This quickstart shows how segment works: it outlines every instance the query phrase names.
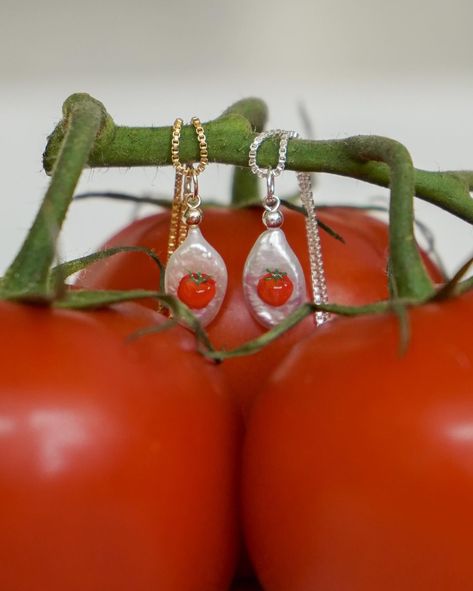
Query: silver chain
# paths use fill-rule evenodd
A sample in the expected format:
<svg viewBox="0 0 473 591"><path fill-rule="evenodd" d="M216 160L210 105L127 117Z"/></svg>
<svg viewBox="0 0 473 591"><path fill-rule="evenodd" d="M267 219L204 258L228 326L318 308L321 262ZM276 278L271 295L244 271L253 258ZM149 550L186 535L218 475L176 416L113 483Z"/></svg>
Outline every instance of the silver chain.
<svg viewBox="0 0 473 591"><path fill-rule="evenodd" d="M268 178L270 174L274 177L279 176L284 170L287 157L287 147L289 139L299 136L295 131L286 131L278 129L275 130L270 130L260 133L254 140L250 147L249 154L249 166L253 174L257 175L260 178ZM261 168L256 164L257 152L261 144L270 137L280 137L278 165L274 168Z"/></svg>
<svg viewBox="0 0 473 591"><path fill-rule="evenodd" d="M315 206L313 196L311 178L310 174L305 172L298 172L297 176L300 192L300 197L307 214L305 219L311 275L313 302L318 305L325 305L328 301L328 296L319 231ZM317 326L321 325L331 318L328 312L317 310L314 315L314 319Z"/></svg>

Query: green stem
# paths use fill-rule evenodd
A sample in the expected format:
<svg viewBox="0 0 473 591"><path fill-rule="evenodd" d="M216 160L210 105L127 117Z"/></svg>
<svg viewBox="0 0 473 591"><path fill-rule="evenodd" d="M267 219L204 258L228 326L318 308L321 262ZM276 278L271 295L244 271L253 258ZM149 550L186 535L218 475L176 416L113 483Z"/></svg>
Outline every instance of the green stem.
<svg viewBox="0 0 473 591"><path fill-rule="evenodd" d="M224 118L234 115L242 117L248 121L252 130L259 133L263 130L266 124L268 116L268 109L265 103L260 98L251 97L238 101L225 110L221 117Z"/></svg>
<svg viewBox="0 0 473 591"><path fill-rule="evenodd" d="M390 182L390 170L386 163L377 161L363 162L353 153L352 145L358 138L350 138L343 140L314 141L304 140L290 140L286 169L304 171L323 172L350 177L387 187ZM154 128L134 127L114 127L113 131L96 144L88 160L89 167L117 167L170 165L170 154L171 126ZM249 147L255 136L254 130L264 125L266 109L263 103L257 99L246 99L235 104L219 118L204 125L209 146L209 157L211 161L243 167L247 166ZM473 224L473 201L469 192L473 185L473 172L465 171L433 172L415 169L415 195L436 205ZM199 161L199 154L193 126L184 126L181 135L181 161ZM58 138L62 137L60 127L53 132L44 155L44 167L49 174L58 156ZM262 145L259 151L258 163L262 166L270 166L277 162L278 142L269 140Z"/></svg>
<svg viewBox="0 0 473 591"><path fill-rule="evenodd" d="M59 129L63 139L57 149L57 157L49 187L26 239L16 257L6 272L1 284L1 290L3 294L22 296L38 299L49 299L48 284L49 270L55 256L56 242L58 234L63 223L78 180L99 132L106 122L106 111L102 104L87 95L72 95L63 106L64 119Z"/></svg>
<svg viewBox="0 0 473 591"><path fill-rule="evenodd" d="M230 350L203 349L202 352L205 356L216 361L223 361L226 359L254 354L267 346L307 317L315 311L324 311L348 317L365 315L382 314L393 310L396 305L408 306L418 304L418 302L406 300L402 302L388 301L382 301L367 305L361 306L347 306L335 304L330 304L320 305L309 303L303 304L295 310L279 324L262 335L245 343L240 346Z"/></svg>
<svg viewBox="0 0 473 591"><path fill-rule="evenodd" d="M415 241L414 230L414 215L413 200L415 189L415 175L410 154L402 144L390 139L376 136L368 137L359 136L346 141L354 156L365 162L374 161L386 162L390 169L390 188L391 192L389 214L390 218L389 233L390 267L398 298L425 298L433 292L433 285L425 268Z"/></svg>
<svg viewBox="0 0 473 591"><path fill-rule="evenodd" d="M233 174L232 184L231 205L237 207L242 207L261 204L260 183L259 178L248 169L240 167L235 167Z"/></svg>
<svg viewBox="0 0 473 591"><path fill-rule="evenodd" d="M232 182L231 203L233 206L242 207L261 203L260 184L258 177L249 170L250 169L236 166L234 170ZM254 132L259 133L263 130L267 120L267 107L263 102L256 99L246 99L233 104L224 114L224 116L232 113L244 116L250 123Z"/></svg>
<svg viewBox="0 0 473 591"><path fill-rule="evenodd" d="M132 203L139 205L149 204L166 209L170 209L172 206L172 201L170 200L170 196L160 196L154 197L131 195L131 194L109 191L93 191L76 194L74 197L74 201L81 201L87 199L94 198L92 199L103 198ZM206 198L204 203L201 205L205 208L228 208L229 206L221 202L211 199Z"/></svg>

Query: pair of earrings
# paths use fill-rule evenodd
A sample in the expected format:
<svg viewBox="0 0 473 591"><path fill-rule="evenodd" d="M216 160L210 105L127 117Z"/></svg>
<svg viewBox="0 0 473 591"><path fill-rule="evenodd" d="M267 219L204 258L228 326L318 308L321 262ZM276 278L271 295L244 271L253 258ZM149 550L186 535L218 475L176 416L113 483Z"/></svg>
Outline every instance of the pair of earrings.
<svg viewBox="0 0 473 591"><path fill-rule="evenodd" d="M269 328L280 322L307 299L305 278L300 262L288 243L281 227L284 219L279 198L275 195L275 178L281 174L285 167L288 141L298 135L294 132L271 130L258 135L250 147L249 165L253 173L266 180L266 194L263 200L264 211L262 219L266 229L256 241L246 260L243 273L243 286L246 302L257 321ZM205 168L208 162L208 151L205 135L200 121L195 116L192 120L198 139L200 150L200 162L196 167L182 164L179 159L179 143L182 120L178 119L174 122L171 152L172 162L176 170L176 178L168 250L168 261L165 277L165 292L176 296L190 308L204 326L208 325L217 314L224 300L228 278L225 264L221 256L204 238L199 227L203 217L198 186L198 176ZM306 222L312 283L313 299L317 304L326 303L327 295L316 215L311 190L310 175L303 173L297 173L302 202L307 210ZM280 138L278 163L275 169L262 169L256 164L257 152L261 144L267 139L275 136ZM328 319L327 313L318 311L314 317L316 324L320 325Z"/></svg>

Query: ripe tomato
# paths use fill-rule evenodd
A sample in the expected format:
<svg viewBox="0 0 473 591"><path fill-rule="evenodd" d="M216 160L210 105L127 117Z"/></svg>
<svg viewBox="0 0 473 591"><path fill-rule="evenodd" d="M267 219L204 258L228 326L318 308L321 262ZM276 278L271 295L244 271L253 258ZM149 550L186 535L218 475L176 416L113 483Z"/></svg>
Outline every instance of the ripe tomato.
<svg viewBox="0 0 473 591"><path fill-rule="evenodd" d="M228 588L235 564L237 540L236 521L236 475L240 428L234 403L221 387L214 368L194 352L194 337L181 328L127 342L124 336L163 317L134 304L88 313L44 309L0 302L0 318L5 338L1 349L2 369L0 380L0 590L5 591L148 591L155 589L178 591L202 589L218 591Z"/></svg>
<svg viewBox="0 0 473 591"><path fill-rule="evenodd" d="M244 523L249 551L265 591L340 591L436 591L473 589L473 506L473 347L470 322L473 317L473 293L442 304L431 304L410 311L412 338L406 355L399 355L399 329L395 317L363 317L330 323L299 344L270 379L252 408L244 453L243 482Z"/></svg>
<svg viewBox="0 0 473 591"><path fill-rule="evenodd" d="M214 279L205 273L197 272L190 272L180 280L177 294L178 298L190 308L193 309L201 309L206 307L211 302L215 295L216 291L216 284Z"/></svg>
<svg viewBox="0 0 473 591"><path fill-rule="evenodd" d="M330 301L347 304L361 304L383 299L388 296L386 272L388 239L388 230L386 224L357 210L336 208L320 212L320 219L344 237L345 245L321 231L321 237ZM263 230L260 208L234 209L212 208L205 210L202 228L205 237L222 255L228 270L228 289L222 308L216 318L207 328L210 338L217 348L230 349L262 334L265 330L252 316L245 303L242 285L242 275L246 258L256 239ZM230 387L246 412L254 397L264 383L264 379L282 360L291 347L315 328L311 319L307 319L274 343L255 355L227 360L221 365ZM78 279L78 284L89 289L128 289L139 288L158 289L159 277L155 263L139 253L124 253L90 266ZM153 248L165 262L169 227L169 211L138 220L125 228L108 240L104 247L124 245L139 245ZM305 223L302 214L284 209L285 222L283 228L290 244L300 260L309 283L309 266L305 233ZM435 280L441 280L441 275L432 263L427 260ZM149 301L149 306L155 306L155 301Z"/></svg>
<svg viewBox="0 0 473 591"><path fill-rule="evenodd" d="M280 271L277 269L271 270L267 268L267 273L262 276L258 282L257 289L258 296L267 304L276 307L284 305L290 297L293 291L293 284L291 280L287 275L287 272Z"/></svg>

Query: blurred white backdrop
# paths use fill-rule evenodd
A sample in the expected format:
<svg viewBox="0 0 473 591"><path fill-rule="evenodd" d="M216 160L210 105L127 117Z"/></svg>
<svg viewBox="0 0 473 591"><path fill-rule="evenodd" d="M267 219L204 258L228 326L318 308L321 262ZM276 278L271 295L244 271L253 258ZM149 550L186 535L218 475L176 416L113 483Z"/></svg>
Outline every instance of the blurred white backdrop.
<svg viewBox="0 0 473 591"><path fill-rule="evenodd" d="M447 4L421 0L399 0L395 4L369 0L293 0L284 5L270 0L227 2L209 0L176 2L83 0L81 4L56 0L35 1L0 0L0 157L3 190L0 202L0 270L4 269L19 246L34 215L48 181L40 162L46 139L61 115L61 103L71 92L86 91L103 102L118 125L168 125L179 115L186 119L196 114L204 121L217 115L233 102L251 94L263 98L270 107L270 126L304 131L298 107L304 105L319 140L359 134L380 134L399 140L409 148L417 167L435 170L473 168L473 116L473 43L470 30L473 14L472 0L452 0ZM108 234L131 218L132 206L96 200L72 206L61 241L61 256L69 258L94 250ZM85 171L78 190L108 189L132 192L170 194L174 180L171 168ZM473 227L417 200L417 216L434 230L440 253L451 272L473 253ZM349 179L320 174L316 196L321 203L366 202L387 195L386 190ZM201 181L202 196L229 198L230 169L214 165ZM295 176L289 172L278 186L281 193L295 188Z"/></svg>

